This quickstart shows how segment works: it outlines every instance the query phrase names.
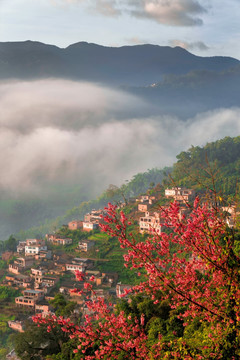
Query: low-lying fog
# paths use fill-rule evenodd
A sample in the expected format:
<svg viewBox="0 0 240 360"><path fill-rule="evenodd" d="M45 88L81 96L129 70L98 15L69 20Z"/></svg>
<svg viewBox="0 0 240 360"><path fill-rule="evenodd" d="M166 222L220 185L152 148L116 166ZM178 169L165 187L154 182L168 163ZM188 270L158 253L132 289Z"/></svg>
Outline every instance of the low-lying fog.
<svg viewBox="0 0 240 360"><path fill-rule="evenodd" d="M182 120L166 115L156 116L156 110L142 100L125 92L106 88L93 84L51 79L51 80L24 82L0 82L0 166L1 170L0 185L0 194L5 199L32 194L36 197L46 195L51 196L52 187L66 184L70 186L78 184L87 186L93 197L107 187L109 183L120 184L138 172L152 168L170 165L175 161L175 157L180 151L188 149L192 145L203 145L207 142L216 140L226 136L237 136L240 132L240 108L224 109L217 109L208 113L197 114L194 118Z"/></svg>

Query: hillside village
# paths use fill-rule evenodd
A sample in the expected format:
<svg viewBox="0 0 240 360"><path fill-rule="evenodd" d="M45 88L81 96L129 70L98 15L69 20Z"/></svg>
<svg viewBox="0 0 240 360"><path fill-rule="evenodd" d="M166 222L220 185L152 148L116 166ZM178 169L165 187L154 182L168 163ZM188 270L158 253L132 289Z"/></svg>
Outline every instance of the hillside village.
<svg viewBox="0 0 240 360"><path fill-rule="evenodd" d="M44 317L55 313L54 300L59 293L68 302L72 303L71 314L76 316L87 314L88 310L86 303L97 297L109 299L114 303L131 287L130 283L122 282L121 273L112 266L112 271L106 271L99 269L99 263L107 264L109 260L101 255L101 246L108 246L112 239L106 239L107 235L101 233L100 225L106 213L106 209L98 209L86 214L83 220L75 219L53 233L47 233L43 239L27 239L18 243L15 253L7 251L2 254L2 260L8 263L8 267L1 279L1 286L18 290L22 294L15 297L14 304L6 303L6 308L1 310L14 315L14 319L8 321L8 327L15 331L24 332L25 326L25 321L35 314L40 314ZM160 234L164 227L164 221L161 217L161 212L170 201L175 200L180 204L179 216L187 216L189 211L188 204L194 201L196 194L195 190L177 187L165 189L163 201L166 205L162 205L158 194L146 194L129 200L129 204L122 203L118 204L118 209L132 209L130 214L134 221L134 230L142 236L154 233ZM232 206L221 209L227 213L226 220L229 227L233 227L236 220L236 209ZM84 286L84 282L90 279L94 284L94 290L84 295L81 291ZM75 276L76 270L84 275L83 281L77 281ZM7 355L7 359L17 359L13 351ZM72 233L72 237L66 235ZM102 245L101 240L106 242ZM116 247L113 243L112 248Z"/></svg>

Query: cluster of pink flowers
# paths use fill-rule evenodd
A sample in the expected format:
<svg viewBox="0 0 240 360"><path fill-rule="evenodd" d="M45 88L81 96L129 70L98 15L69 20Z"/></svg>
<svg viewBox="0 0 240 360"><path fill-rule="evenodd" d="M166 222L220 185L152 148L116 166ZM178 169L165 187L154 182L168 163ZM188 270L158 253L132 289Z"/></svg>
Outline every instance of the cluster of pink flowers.
<svg viewBox="0 0 240 360"><path fill-rule="evenodd" d="M157 303L157 293L161 292L170 299L172 308L176 309L180 307L184 309L179 316L187 325L193 318L198 317L201 321L213 324L213 329L209 335L212 339L213 349L217 359L218 348L214 344L216 340L225 330L233 327L237 338L240 334L239 327L240 313L239 309L240 295L239 282L240 260L234 251L234 234L227 235L225 223L217 211L201 204L197 197L188 217L179 218L179 205L175 202L161 210L161 217L164 221L165 231L160 234L153 232L147 240L140 241L127 231L130 223L122 210L119 214L115 205L109 204L107 209L107 214L104 218L104 223L100 225L103 231L110 235L118 238L121 247L128 250L124 257L126 266L138 272L140 276L145 276L145 280L128 291L148 294ZM92 315L85 316L85 322L81 327L76 326L68 319L53 317L43 320L39 315L33 319L38 323L45 322L49 323L49 332L56 322L63 330L69 333L70 338L78 338L79 344L74 352L84 354L84 359L88 360L99 359L118 359L121 352L130 359L180 359L182 355L177 349L177 340L167 347L172 351L165 351L166 345L162 341L161 334L157 344L149 348L144 325L144 314L140 320L131 317L127 318L122 311L119 315L113 310L99 297L98 300L86 303ZM94 291L91 283L85 283L84 287L85 291ZM77 279L83 281L84 274L76 272ZM201 355L194 354L194 359L202 359ZM184 359L193 359L190 354L186 354ZM97 350L93 351L95 343L99 344Z"/></svg>

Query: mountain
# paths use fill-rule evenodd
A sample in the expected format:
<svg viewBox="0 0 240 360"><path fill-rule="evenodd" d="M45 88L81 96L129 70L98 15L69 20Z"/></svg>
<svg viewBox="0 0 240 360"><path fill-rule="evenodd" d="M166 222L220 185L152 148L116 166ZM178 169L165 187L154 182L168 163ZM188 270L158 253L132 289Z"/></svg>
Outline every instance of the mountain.
<svg viewBox="0 0 240 360"><path fill-rule="evenodd" d="M196 56L179 47L172 48L166 46L148 45L144 45L116 47L106 47L95 44L91 44L84 42L73 44L64 49L52 45L48 45L38 42L27 41L23 42L4 42L0 43L0 79L14 78L27 79L36 78L57 77L98 82L116 86L123 85L138 86L149 85L161 81L166 74L182 75L192 71L200 70L215 71L224 71L240 64L239 60L229 57L202 57Z"/></svg>
<svg viewBox="0 0 240 360"><path fill-rule="evenodd" d="M149 86L139 87L124 87L128 92L141 97L157 107L158 114L165 114L176 115L184 120L189 117L193 117L198 113L221 108L228 108L240 105L239 99L240 87L240 64L235 67L222 71L197 70L191 71L186 74L174 75L165 75L162 81Z"/></svg>

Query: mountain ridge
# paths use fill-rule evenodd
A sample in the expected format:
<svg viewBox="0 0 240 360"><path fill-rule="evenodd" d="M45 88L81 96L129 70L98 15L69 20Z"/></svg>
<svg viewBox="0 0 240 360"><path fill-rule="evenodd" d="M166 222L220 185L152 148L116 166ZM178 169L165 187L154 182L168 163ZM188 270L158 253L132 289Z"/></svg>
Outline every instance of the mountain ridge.
<svg viewBox="0 0 240 360"><path fill-rule="evenodd" d="M28 40L21 42L0 42L0 79L14 78L21 79L55 77L74 79L79 80L100 82L116 86L123 85L131 85L138 86L150 84L153 82L159 81L167 74L185 74L190 71L199 70L206 70L223 71L238 65L240 61L231 57L213 56L215 57L202 57L195 55L180 47L175 47L146 44L130 46L112 47L108 47L92 43L82 42L71 44L65 48L61 48L55 45L45 44L41 42Z"/></svg>

